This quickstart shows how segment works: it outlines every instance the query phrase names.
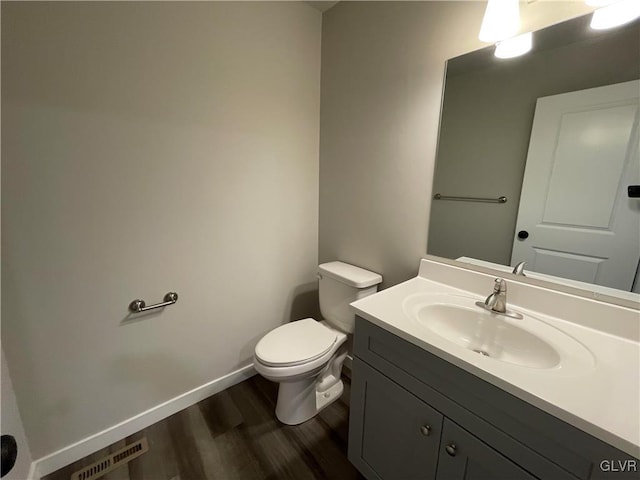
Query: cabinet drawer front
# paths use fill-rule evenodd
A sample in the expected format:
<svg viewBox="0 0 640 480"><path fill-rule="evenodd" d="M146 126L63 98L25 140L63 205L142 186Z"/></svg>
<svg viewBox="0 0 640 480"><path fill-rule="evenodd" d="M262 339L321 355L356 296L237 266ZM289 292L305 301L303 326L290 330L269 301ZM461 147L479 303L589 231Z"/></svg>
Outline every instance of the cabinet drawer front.
<svg viewBox="0 0 640 480"><path fill-rule="evenodd" d="M530 471L538 467L537 475L543 478L590 478L596 459L608 458L602 452L620 452L594 438L431 353L424 350L358 317L354 342L354 354L407 389L426 401L434 408L475 434L494 448L503 452Z"/></svg>
<svg viewBox="0 0 640 480"><path fill-rule="evenodd" d="M349 459L370 478L402 480L435 478L443 418L441 414L413 395L358 359L354 359L350 411Z"/></svg>

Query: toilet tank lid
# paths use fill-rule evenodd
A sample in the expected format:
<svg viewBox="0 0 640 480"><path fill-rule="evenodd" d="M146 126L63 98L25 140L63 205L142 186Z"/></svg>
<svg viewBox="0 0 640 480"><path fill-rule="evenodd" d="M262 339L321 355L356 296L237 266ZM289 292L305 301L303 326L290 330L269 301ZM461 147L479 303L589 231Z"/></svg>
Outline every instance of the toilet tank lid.
<svg viewBox="0 0 640 480"><path fill-rule="evenodd" d="M351 286L358 288L365 288L382 283L382 276L374 272L352 265L338 261L331 262L320 264L318 268L320 274L337 280Z"/></svg>

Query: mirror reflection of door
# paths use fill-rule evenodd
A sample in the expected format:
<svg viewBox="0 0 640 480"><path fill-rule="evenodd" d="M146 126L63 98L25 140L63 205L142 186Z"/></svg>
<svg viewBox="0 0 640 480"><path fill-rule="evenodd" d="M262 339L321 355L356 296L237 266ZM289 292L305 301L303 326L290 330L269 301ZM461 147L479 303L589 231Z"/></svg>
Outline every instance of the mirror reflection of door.
<svg viewBox="0 0 640 480"><path fill-rule="evenodd" d="M526 164L512 253L512 264L527 260L528 268L534 271L630 291L635 289L633 284L640 258L640 199L627 197L627 186L640 184L639 133L639 110L640 80L540 98L537 102Z"/></svg>

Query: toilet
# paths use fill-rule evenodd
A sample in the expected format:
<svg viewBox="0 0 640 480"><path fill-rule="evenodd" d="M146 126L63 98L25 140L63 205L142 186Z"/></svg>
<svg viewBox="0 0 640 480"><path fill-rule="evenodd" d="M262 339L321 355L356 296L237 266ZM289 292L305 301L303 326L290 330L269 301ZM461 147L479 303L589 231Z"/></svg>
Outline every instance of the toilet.
<svg viewBox="0 0 640 480"><path fill-rule="evenodd" d="M257 372L267 379L279 383L276 416L283 424L296 425L305 422L340 397L343 391L341 376L342 367L347 355L347 335L354 332L355 316L349 307L350 303L375 293L383 278L379 274L338 261L321 264L318 268L320 308L323 320L317 321L310 317L280 326L269 332L257 343L254 353L254 366Z"/></svg>

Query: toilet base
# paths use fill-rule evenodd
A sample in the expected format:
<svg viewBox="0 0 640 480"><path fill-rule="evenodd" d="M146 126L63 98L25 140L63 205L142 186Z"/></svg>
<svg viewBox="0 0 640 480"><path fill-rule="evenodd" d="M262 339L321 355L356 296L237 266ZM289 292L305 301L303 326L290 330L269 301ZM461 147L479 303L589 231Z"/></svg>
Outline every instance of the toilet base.
<svg viewBox="0 0 640 480"><path fill-rule="evenodd" d="M283 382L279 384L278 397L276 407L276 416L280 422L289 425L298 425L312 418L320 411L338 399L343 394L344 387L341 379L329 388L323 391L318 391L316 387L318 386L317 378L311 378L292 382Z"/></svg>
<svg viewBox="0 0 640 480"><path fill-rule="evenodd" d="M316 392L316 399L317 411L321 410L340 398L344 390L344 386L342 380L341 380L333 386L327 390L323 392Z"/></svg>

